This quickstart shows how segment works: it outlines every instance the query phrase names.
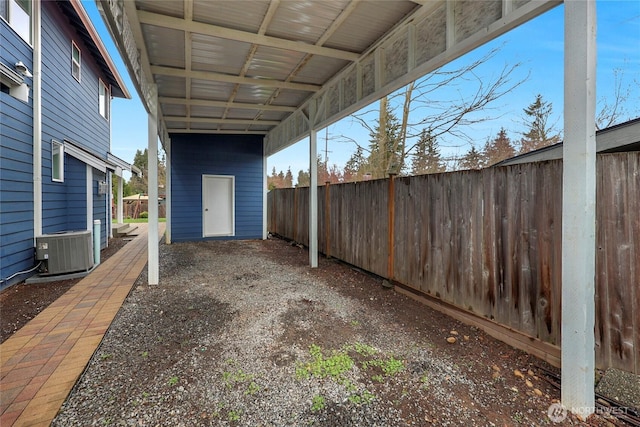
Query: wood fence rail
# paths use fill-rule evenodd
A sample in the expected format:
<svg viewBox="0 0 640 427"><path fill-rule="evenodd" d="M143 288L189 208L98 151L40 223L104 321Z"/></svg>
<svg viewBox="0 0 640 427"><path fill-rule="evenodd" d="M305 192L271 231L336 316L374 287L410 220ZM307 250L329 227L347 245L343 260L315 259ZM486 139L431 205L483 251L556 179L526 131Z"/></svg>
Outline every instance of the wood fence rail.
<svg viewBox="0 0 640 427"><path fill-rule="evenodd" d="M474 317L490 329L499 324L505 334L499 336L508 338L516 330L519 337L507 341L528 351L532 348L527 342L539 342L537 355L559 365L559 345L561 340L561 248L562 200L562 161L548 161L472 171L465 171L322 186L318 188L318 230L320 251L400 284L427 299L433 305L466 320ZM598 155L597 165L596 340L596 363L598 368L614 367L640 375L640 152ZM308 188L272 190L268 196L268 231L308 245Z"/></svg>

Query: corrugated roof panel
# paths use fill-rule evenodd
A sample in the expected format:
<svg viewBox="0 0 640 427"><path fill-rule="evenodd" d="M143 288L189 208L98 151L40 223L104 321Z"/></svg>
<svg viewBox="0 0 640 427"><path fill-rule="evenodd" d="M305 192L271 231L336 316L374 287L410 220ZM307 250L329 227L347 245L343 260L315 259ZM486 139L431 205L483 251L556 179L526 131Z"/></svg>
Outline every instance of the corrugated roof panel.
<svg viewBox="0 0 640 427"><path fill-rule="evenodd" d="M226 83L214 81L195 79L191 79L191 94L192 98L210 100L227 101L231 95L232 92L235 85L231 83Z"/></svg>
<svg viewBox="0 0 640 427"><path fill-rule="evenodd" d="M304 101L310 97L311 93L302 91L285 90L281 90L278 95L270 104L276 105L289 106L297 106L301 105Z"/></svg>
<svg viewBox="0 0 640 427"><path fill-rule="evenodd" d="M257 125L252 125L247 129L250 131L258 132L262 132L266 133L267 132L273 128L273 126Z"/></svg>
<svg viewBox="0 0 640 427"><path fill-rule="evenodd" d="M214 107L194 105L190 109L192 117L202 117L217 118L221 118L225 111L225 108L219 107Z"/></svg>
<svg viewBox="0 0 640 427"><path fill-rule="evenodd" d="M247 76L273 79L284 80L293 72L300 62L306 56L303 53L268 47L263 46L257 49L255 54L252 59L248 70L247 71Z"/></svg>
<svg viewBox="0 0 640 427"><path fill-rule="evenodd" d="M185 83L185 79L181 77L176 77L161 75L156 75L155 78L157 86L159 96L175 97L179 97L183 98L186 96Z"/></svg>
<svg viewBox="0 0 640 427"><path fill-rule="evenodd" d="M349 64L347 61L342 60L317 56L313 56L308 62L296 75L292 80L294 82L300 82L323 85L339 71Z"/></svg>
<svg viewBox="0 0 640 427"><path fill-rule="evenodd" d="M231 124L225 123L227 124L220 125L220 130L223 131L236 131L243 132L247 130L248 126L246 125L235 124Z"/></svg>
<svg viewBox="0 0 640 427"><path fill-rule="evenodd" d="M146 0L136 0L136 9L162 14L180 18L184 18L184 9L182 1L168 1Z"/></svg>
<svg viewBox="0 0 640 427"><path fill-rule="evenodd" d="M261 115L261 119L264 120L270 120L268 121L277 120L282 120L290 114L289 112L273 111L262 111Z"/></svg>
<svg viewBox="0 0 640 427"><path fill-rule="evenodd" d="M271 98L276 89L272 88L268 88L255 85L241 85L238 89L235 97L235 101L240 102L246 103L261 104L266 104Z"/></svg>
<svg viewBox="0 0 640 427"><path fill-rule="evenodd" d="M164 115L169 116L185 116L186 114L186 107L185 105L173 104L169 104L163 103L162 105L161 103L161 108Z"/></svg>
<svg viewBox="0 0 640 427"><path fill-rule="evenodd" d="M219 128L219 124L198 123L190 123L188 128L195 130L209 130L213 129L216 130Z"/></svg>
<svg viewBox="0 0 640 427"><path fill-rule="evenodd" d="M167 128L174 129L185 129L186 127L184 122L172 121L166 121L165 124Z"/></svg>
<svg viewBox="0 0 640 427"><path fill-rule="evenodd" d="M141 25L150 61L153 65L167 66L181 68L185 68L185 53L184 32L179 30L170 29L151 25Z"/></svg>
<svg viewBox="0 0 640 427"><path fill-rule="evenodd" d="M247 119L251 120L255 119L257 114L258 114L258 110L240 109L234 108L227 110L227 118L238 119Z"/></svg>
<svg viewBox="0 0 640 427"><path fill-rule="evenodd" d="M267 30L266 34L272 36L283 38L289 40L303 41L308 43L315 44L339 15L348 3L346 0L338 1L291 1L281 2Z"/></svg>
<svg viewBox="0 0 640 427"><path fill-rule="evenodd" d="M193 2L193 17L194 21L207 23L229 28L257 33L269 6L269 2L258 0L228 1L220 1L200 0Z"/></svg>
<svg viewBox="0 0 640 427"><path fill-rule="evenodd" d="M402 19L419 6L411 1L399 1L377 1L373 2L363 1L358 5L350 16L340 27L327 41L323 46L359 52L363 52L369 48L374 42L378 40L387 33ZM374 8L371 3L375 4Z"/></svg>
<svg viewBox="0 0 640 427"><path fill-rule="evenodd" d="M202 71L211 71L228 74L238 74L242 68L250 51L251 44L230 40L224 40L224 44L220 38L196 34L192 34L192 69Z"/></svg>

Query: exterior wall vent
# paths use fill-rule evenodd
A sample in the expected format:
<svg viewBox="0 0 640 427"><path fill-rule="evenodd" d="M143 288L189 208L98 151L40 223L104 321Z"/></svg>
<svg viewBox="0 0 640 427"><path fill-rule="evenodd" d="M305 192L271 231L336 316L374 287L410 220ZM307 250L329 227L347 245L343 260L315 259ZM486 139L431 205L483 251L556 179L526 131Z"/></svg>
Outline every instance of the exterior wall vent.
<svg viewBox="0 0 640 427"><path fill-rule="evenodd" d="M83 231L72 231L49 234L36 237L36 259L43 262L44 267L43 274L60 274L90 270L94 263L92 249L92 236L89 230Z"/></svg>

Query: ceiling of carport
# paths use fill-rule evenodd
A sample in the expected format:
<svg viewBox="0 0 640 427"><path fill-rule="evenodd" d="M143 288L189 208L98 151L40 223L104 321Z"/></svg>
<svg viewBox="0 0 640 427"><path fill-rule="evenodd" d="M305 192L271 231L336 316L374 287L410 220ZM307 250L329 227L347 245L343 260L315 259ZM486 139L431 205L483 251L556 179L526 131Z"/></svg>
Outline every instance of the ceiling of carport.
<svg viewBox="0 0 640 427"><path fill-rule="evenodd" d="M154 100L157 95L161 138L177 133L203 133L264 134L267 139L267 154L274 153L307 135L310 129L330 124L558 4L558 0L291 0L147 0L125 1L100 0L101 9L127 64L147 109L155 113Z"/></svg>

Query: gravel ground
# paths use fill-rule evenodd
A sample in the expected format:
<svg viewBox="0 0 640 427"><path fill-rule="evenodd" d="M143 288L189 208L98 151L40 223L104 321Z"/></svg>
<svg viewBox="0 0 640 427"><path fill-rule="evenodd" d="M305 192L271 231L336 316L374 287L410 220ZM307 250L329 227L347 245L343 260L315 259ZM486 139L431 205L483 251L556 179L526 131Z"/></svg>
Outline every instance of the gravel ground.
<svg viewBox="0 0 640 427"><path fill-rule="evenodd" d="M559 391L546 382L535 368L544 363L495 340L476 329L460 323L380 285L382 280L331 259L321 259L319 270L307 268L307 251L276 238L265 241L223 241L160 245L160 286L146 286L146 276L141 276L82 376L52 424L56 426L116 425L121 426L204 426L208 425L269 426L448 426L554 425L547 415L548 407L559 398ZM610 420L594 417L586 425L612 425ZM561 425L579 425L578 420L569 416Z"/></svg>

